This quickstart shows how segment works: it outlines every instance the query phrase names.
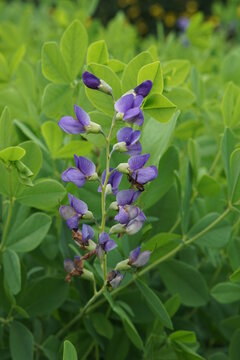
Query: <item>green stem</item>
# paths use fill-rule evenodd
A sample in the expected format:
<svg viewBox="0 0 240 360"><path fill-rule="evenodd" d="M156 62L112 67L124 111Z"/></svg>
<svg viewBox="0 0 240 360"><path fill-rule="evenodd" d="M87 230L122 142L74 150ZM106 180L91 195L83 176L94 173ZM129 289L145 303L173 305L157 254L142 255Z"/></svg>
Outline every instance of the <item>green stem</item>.
<svg viewBox="0 0 240 360"><path fill-rule="evenodd" d="M9 182L10 196L10 200L8 209L8 213L6 223L4 227L1 244L0 245L0 251L1 253L4 249L5 243L6 243L8 230L11 220L13 208L14 202L15 200L12 195L12 185L11 170L8 170L9 174Z"/></svg>

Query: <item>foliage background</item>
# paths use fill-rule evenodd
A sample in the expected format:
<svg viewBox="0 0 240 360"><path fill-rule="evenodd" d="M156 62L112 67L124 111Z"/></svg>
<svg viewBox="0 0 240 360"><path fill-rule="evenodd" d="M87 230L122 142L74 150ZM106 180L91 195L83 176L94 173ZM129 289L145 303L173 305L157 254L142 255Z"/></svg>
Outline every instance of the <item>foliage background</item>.
<svg viewBox="0 0 240 360"><path fill-rule="evenodd" d="M165 30L161 21L154 22L153 35L143 32L128 22L120 11L105 25L94 15L98 5L96 1L58 1L53 7L49 1L39 1L37 8L33 2L0 1L0 195L1 240L0 301L0 359L58 359L63 357L63 340L70 340L64 345L65 359L75 358L74 344L80 359L140 359L184 359L237 360L239 356L240 321L239 308L240 292L239 277L240 255L239 222L239 118L240 92L239 1L230 1L223 5L218 1L213 5L211 16L195 13L185 31L171 32L164 18ZM73 114L73 104L77 103L90 113L93 120L108 128L111 114L104 98L84 90L80 75L87 68L112 84L117 97L137 84L143 66L148 66L148 75L154 78L158 101L144 104L145 121L142 140L144 151L150 153L159 170L159 178L149 186L140 203L149 221L137 236L118 241L119 248L113 254L109 266L125 256L139 243L143 242L143 248L154 250L148 270L141 275L144 286L125 276L124 282L134 281L129 288L124 286L111 297L102 297L94 308L78 319L79 308L83 307L92 295L91 284L78 278L69 285L64 282L63 259L78 253L70 234L58 213L59 203L66 203L66 189L60 179L61 172L70 164L74 153L90 157L101 166L104 158L104 145L97 136L77 137L63 136L56 123L62 115ZM72 56L77 59L75 68L60 60L63 53L62 36L68 27L76 18L83 23ZM68 185L67 190L79 195L100 218L99 198L94 185L90 185L83 191ZM159 314L160 299L171 318L173 329L168 328ZM90 267L101 284L101 273L96 263L91 263ZM154 289L157 300L148 288ZM191 242L184 245L182 240Z"/></svg>

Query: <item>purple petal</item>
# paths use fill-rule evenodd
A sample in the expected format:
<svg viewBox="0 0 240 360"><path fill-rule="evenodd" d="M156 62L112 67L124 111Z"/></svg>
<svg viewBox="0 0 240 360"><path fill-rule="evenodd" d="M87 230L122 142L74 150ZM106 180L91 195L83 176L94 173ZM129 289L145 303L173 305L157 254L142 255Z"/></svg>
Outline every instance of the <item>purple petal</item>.
<svg viewBox="0 0 240 360"><path fill-rule="evenodd" d="M85 184L86 180L83 174L77 169L73 168L69 168L62 173L61 178L64 182L72 182L77 186L80 188Z"/></svg>
<svg viewBox="0 0 240 360"><path fill-rule="evenodd" d="M132 108L126 111L125 114L123 118L124 121L128 121L130 122L134 120L139 114L140 112L140 108L138 107L134 107L136 108Z"/></svg>
<svg viewBox="0 0 240 360"><path fill-rule="evenodd" d="M119 142L124 142L128 145L132 143L131 142L133 132L132 128L128 127L123 127L125 128L120 129L117 134L118 143Z"/></svg>
<svg viewBox="0 0 240 360"><path fill-rule="evenodd" d="M142 147L140 143L141 142L137 142L131 145L128 145L127 148L128 149L127 154L131 155L132 156L141 154L142 148Z"/></svg>
<svg viewBox="0 0 240 360"><path fill-rule="evenodd" d="M136 192L135 190L130 189L128 190L124 190L120 191L117 193L116 198L118 205L122 206L126 205L130 205L131 204L137 199L140 194L140 192Z"/></svg>
<svg viewBox="0 0 240 360"><path fill-rule="evenodd" d="M58 123L59 127L64 131L69 134L78 134L86 132L84 127L76 120L73 117L69 116L65 116L61 118L61 119Z"/></svg>
<svg viewBox="0 0 240 360"><path fill-rule="evenodd" d="M87 71L85 71L82 76L84 84L88 87L92 89L98 89L101 83L100 79L93 74Z"/></svg>
<svg viewBox="0 0 240 360"><path fill-rule="evenodd" d="M136 267L141 267L145 265L146 265L146 264L149 260L151 253L150 251L143 251L138 257L135 262L132 262L132 265Z"/></svg>
<svg viewBox="0 0 240 360"><path fill-rule="evenodd" d="M140 208L133 205L130 205L126 206L129 217L129 220L132 220L136 218L141 214L141 210Z"/></svg>
<svg viewBox="0 0 240 360"><path fill-rule="evenodd" d="M140 107L142 104L143 100L143 96L139 95L138 95L134 98L133 107Z"/></svg>
<svg viewBox="0 0 240 360"><path fill-rule="evenodd" d="M150 156L150 154L144 154L142 155L132 156L128 161L129 166L132 171L133 171L137 170L141 168L145 165L148 160Z"/></svg>
<svg viewBox="0 0 240 360"><path fill-rule="evenodd" d="M114 220L118 221L121 224L127 224L129 221L129 217L128 213L124 210L125 209L121 207L118 214L114 217Z"/></svg>
<svg viewBox="0 0 240 360"><path fill-rule="evenodd" d="M117 171L116 171L112 174L112 178L110 182L110 178L108 182L109 183L110 183L112 187L112 192L115 196L118 191L118 187L121 181L123 174Z"/></svg>
<svg viewBox="0 0 240 360"><path fill-rule="evenodd" d="M130 143L133 144L137 143L141 135L141 131L139 130L135 130L137 131L133 131L132 134Z"/></svg>
<svg viewBox="0 0 240 360"><path fill-rule="evenodd" d="M77 215L74 216L66 220L66 222L69 228L72 229L78 229L79 216Z"/></svg>
<svg viewBox="0 0 240 360"><path fill-rule="evenodd" d="M132 176L139 184L143 184L143 185L155 179L158 175L158 171L156 167L154 166L150 166L143 169L139 169L137 172L132 174Z"/></svg>
<svg viewBox="0 0 240 360"><path fill-rule="evenodd" d="M110 237L109 236L106 232L102 232L99 236L99 243L100 245L104 245L108 240L109 242Z"/></svg>
<svg viewBox="0 0 240 360"><path fill-rule="evenodd" d="M84 224L82 226L82 238L83 242L87 242L89 239L93 239L94 235L94 231L91 226Z"/></svg>
<svg viewBox="0 0 240 360"><path fill-rule="evenodd" d="M143 224L142 222L135 219L131 221L130 221L126 228L126 230L127 234L132 235L136 233L142 228Z"/></svg>
<svg viewBox="0 0 240 360"><path fill-rule="evenodd" d="M151 80L147 80L143 82L137 86L134 90L134 92L138 95L142 95L140 96L146 97L148 95L152 88L152 84L153 85Z"/></svg>
<svg viewBox="0 0 240 360"><path fill-rule="evenodd" d="M70 272L74 269L74 264L72 260L70 259L64 259L64 267L65 271L69 273Z"/></svg>
<svg viewBox="0 0 240 360"><path fill-rule="evenodd" d="M138 115L134 120L134 124L139 125L137 126L142 126L144 121L144 118L142 110L140 108L140 111Z"/></svg>
<svg viewBox="0 0 240 360"><path fill-rule="evenodd" d="M127 94L129 95L122 96L115 104L115 109L117 112L124 113L129 109L131 108L134 100L134 95L132 94Z"/></svg>
<svg viewBox="0 0 240 360"><path fill-rule="evenodd" d="M138 247L130 252L129 257L129 261L132 263L136 261L139 255L141 250L141 246L138 246Z"/></svg>
<svg viewBox="0 0 240 360"><path fill-rule="evenodd" d="M74 157L76 165L83 174L87 177L91 176L95 172L96 168L94 163L90 160L86 158L81 156L77 157L75 154Z"/></svg>
<svg viewBox="0 0 240 360"><path fill-rule="evenodd" d="M104 248L105 252L111 251L112 250L117 247L117 244L111 239L104 244Z"/></svg>
<svg viewBox="0 0 240 360"><path fill-rule="evenodd" d="M120 284L123 278L123 275L118 271L114 278L111 280L109 282L113 289L117 288Z"/></svg>
<svg viewBox="0 0 240 360"><path fill-rule="evenodd" d="M90 124L90 120L89 116L83 109L76 105L74 105L74 108L76 116L80 124L84 127L88 126Z"/></svg>
<svg viewBox="0 0 240 360"><path fill-rule="evenodd" d="M71 207L70 206L66 206L64 205L59 208L60 215L62 216L64 220L67 220L72 217L76 215L76 214L75 210Z"/></svg>
<svg viewBox="0 0 240 360"><path fill-rule="evenodd" d="M146 217L144 213L142 213L144 212L140 210L140 211L136 219L139 221L143 222L146 221Z"/></svg>
<svg viewBox="0 0 240 360"><path fill-rule="evenodd" d="M70 204L78 214L83 215L88 211L88 207L86 203L70 194L68 194Z"/></svg>

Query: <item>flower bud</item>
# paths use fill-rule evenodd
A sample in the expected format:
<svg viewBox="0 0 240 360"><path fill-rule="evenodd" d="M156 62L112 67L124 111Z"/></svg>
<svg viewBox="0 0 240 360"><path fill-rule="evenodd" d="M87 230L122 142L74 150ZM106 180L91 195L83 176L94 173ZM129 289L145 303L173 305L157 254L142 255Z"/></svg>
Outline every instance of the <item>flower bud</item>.
<svg viewBox="0 0 240 360"><path fill-rule="evenodd" d="M126 232L125 225L121 224L117 224L113 226L112 226L109 231L110 234L115 234L124 233Z"/></svg>
<svg viewBox="0 0 240 360"><path fill-rule="evenodd" d="M120 142L116 143L113 147L114 152L115 151L122 152L126 152L128 151L127 147L126 142Z"/></svg>
<svg viewBox="0 0 240 360"><path fill-rule="evenodd" d="M124 113L121 112L117 112L116 117L116 119L121 121L122 119L123 121Z"/></svg>
<svg viewBox="0 0 240 360"><path fill-rule="evenodd" d="M100 84L98 88L98 90L105 93L105 94L112 95L112 89L104 80L100 80Z"/></svg>
<svg viewBox="0 0 240 360"><path fill-rule="evenodd" d="M90 238L88 241L88 245L84 247L88 250L91 251L96 249L96 245Z"/></svg>
<svg viewBox="0 0 240 360"><path fill-rule="evenodd" d="M91 122L90 120L90 124L86 126L86 132L89 133L98 133L102 132L102 129L100 125L94 122Z"/></svg>
<svg viewBox="0 0 240 360"><path fill-rule="evenodd" d="M111 203L109 207L109 209L113 210L118 211L119 208L118 205L117 201L115 201Z"/></svg>
<svg viewBox="0 0 240 360"><path fill-rule="evenodd" d="M84 268L81 276L82 278L90 281L94 281L94 274L88 270Z"/></svg>
<svg viewBox="0 0 240 360"><path fill-rule="evenodd" d="M109 195L112 194L112 188L111 184L107 184L105 193L107 194L105 195Z"/></svg>
<svg viewBox="0 0 240 360"><path fill-rule="evenodd" d="M98 179L98 175L95 171L89 178L88 176L88 180L93 181L94 181Z"/></svg>
<svg viewBox="0 0 240 360"><path fill-rule="evenodd" d="M116 167L117 171L121 172L119 173L129 174L129 164L127 163L120 163L117 167L117 169Z"/></svg>
<svg viewBox="0 0 240 360"><path fill-rule="evenodd" d="M131 266L129 264L129 259L126 259L120 262L116 265L115 270L127 270L131 269Z"/></svg>
<svg viewBox="0 0 240 360"><path fill-rule="evenodd" d="M82 217L83 219L90 220L94 218L93 213L92 212L88 210Z"/></svg>

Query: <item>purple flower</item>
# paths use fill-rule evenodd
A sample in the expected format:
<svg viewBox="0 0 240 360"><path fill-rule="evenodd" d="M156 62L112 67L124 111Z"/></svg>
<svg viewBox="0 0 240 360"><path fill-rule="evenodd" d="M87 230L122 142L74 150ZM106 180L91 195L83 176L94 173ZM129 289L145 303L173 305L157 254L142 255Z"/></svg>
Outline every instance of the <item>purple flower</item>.
<svg viewBox="0 0 240 360"><path fill-rule="evenodd" d="M76 168L71 167L66 170L62 173L61 178L64 182L72 182L77 186L80 188L85 184L86 180L91 178L95 179L97 178L97 174L95 172L96 168L94 163L90 160L84 157L74 155L75 165L76 163Z"/></svg>
<svg viewBox="0 0 240 360"><path fill-rule="evenodd" d="M188 26L190 21L189 18L182 16L178 18L177 23L177 27L183 32L185 32Z"/></svg>
<svg viewBox="0 0 240 360"><path fill-rule="evenodd" d="M118 143L114 145L113 149L119 151L126 152L130 155L137 155L141 153L142 149L141 145L139 141L139 140L141 133L139 130L134 131L132 128L128 127L124 127L118 131L117 136Z"/></svg>
<svg viewBox="0 0 240 360"><path fill-rule="evenodd" d="M140 107L141 106L143 101L143 97L140 95L134 96L134 94L126 94L128 95L123 95L115 104L115 109L117 112L117 118L122 119L122 120L130 123L134 123L140 126L143 124L144 117L142 111Z"/></svg>
<svg viewBox="0 0 240 360"><path fill-rule="evenodd" d="M158 171L156 167L152 165L144 168L144 166L148 160L150 156L150 154L145 154L143 155L139 155L133 156L128 160L129 170L129 179L132 184L137 186L140 185L139 190L144 190L144 188L141 189L140 187L145 184L155 179L158 175Z"/></svg>
<svg viewBox="0 0 240 360"><path fill-rule="evenodd" d="M135 94L138 95L142 96L143 98L147 96L151 90L152 89L152 85L153 85L151 80L147 80L143 82L137 86L134 90Z"/></svg>
<svg viewBox="0 0 240 360"><path fill-rule="evenodd" d="M69 273L70 272L73 270L74 270L74 264L72 260L70 259L64 259L64 267L65 271Z"/></svg>
<svg viewBox="0 0 240 360"><path fill-rule="evenodd" d="M120 284L123 278L123 276L120 272L119 270L113 270L107 274L107 282L108 286L110 286L114 289L118 287Z"/></svg>
<svg viewBox="0 0 240 360"><path fill-rule="evenodd" d="M110 172L112 172L110 176L109 177L107 185L109 190L108 191L110 194L111 192L115 195L117 194L119 185L121 181L122 177L122 174L116 170L113 169L113 168L109 168ZM104 184L106 177L106 171L105 169L102 175L101 181L102 185ZM98 192L101 192L101 187L99 187L98 190Z"/></svg>
<svg viewBox="0 0 240 360"><path fill-rule="evenodd" d="M100 79L93 74L87 71L85 71L82 76L84 84L89 88L94 90L98 90L103 92L109 95L112 95L112 89L104 80Z"/></svg>
<svg viewBox="0 0 240 360"><path fill-rule="evenodd" d="M140 267L144 266L148 262L150 257L151 251L143 251L141 254L141 246L138 247L130 252L129 259L129 265L136 267Z"/></svg>
<svg viewBox="0 0 240 360"><path fill-rule="evenodd" d="M146 219L145 215L140 208L132 205L126 205L123 207L122 205L119 209L119 213L115 216L114 220L118 221L120 224L124 225L124 229L127 234L132 235L136 233L142 228L143 224Z"/></svg>
<svg viewBox="0 0 240 360"><path fill-rule="evenodd" d="M90 225L83 224L82 227L82 241L84 245L88 245L88 241L93 239L94 237L94 231Z"/></svg>
<svg viewBox="0 0 240 360"><path fill-rule="evenodd" d="M67 224L70 229L78 229L78 223L80 218L81 218L87 213L88 209L87 204L79 199L70 194L68 194L68 195L70 206L66 206L66 205L60 207L59 211L61 215L66 221Z"/></svg>
<svg viewBox="0 0 240 360"><path fill-rule="evenodd" d="M83 81L86 87L97 90L99 87L101 83L100 79L93 74L87 71L85 71L82 76Z"/></svg>
<svg viewBox="0 0 240 360"><path fill-rule="evenodd" d="M127 190L122 190L118 192L116 196L117 204L120 206L130 205L134 202L136 201L140 194L140 192L138 191L132 190L134 189L131 189Z"/></svg>
<svg viewBox="0 0 240 360"><path fill-rule="evenodd" d="M99 244L104 251L105 252L107 252L113 250L117 245L114 240L110 239L109 235L105 232L102 232L99 236Z"/></svg>

